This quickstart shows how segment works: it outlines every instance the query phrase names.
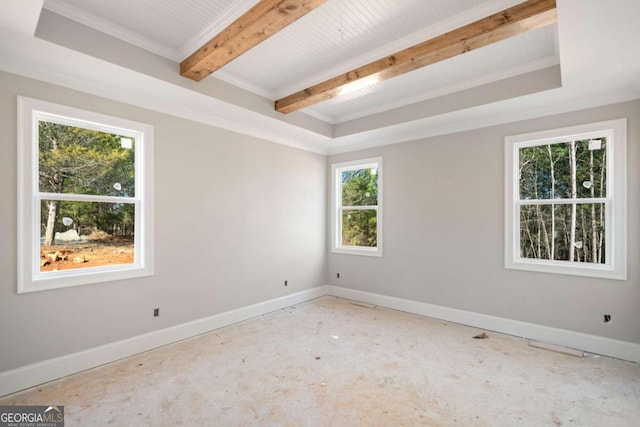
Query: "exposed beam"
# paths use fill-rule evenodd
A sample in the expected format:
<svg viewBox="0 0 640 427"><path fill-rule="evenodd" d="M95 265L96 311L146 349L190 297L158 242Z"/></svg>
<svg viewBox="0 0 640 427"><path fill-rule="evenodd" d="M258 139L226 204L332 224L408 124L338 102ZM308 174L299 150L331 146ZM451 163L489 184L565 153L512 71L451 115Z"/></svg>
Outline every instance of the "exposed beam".
<svg viewBox="0 0 640 427"><path fill-rule="evenodd" d="M197 81L201 80L303 16L322 4L327 0L261 0L261 1L208 42L181 63L180 68L181 75Z"/></svg>
<svg viewBox="0 0 640 427"><path fill-rule="evenodd" d="M556 0L530 0L408 48L345 73L275 101L275 109L282 113L290 113L338 96L351 86L373 84L470 51L535 29L555 23L557 19L556 8Z"/></svg>

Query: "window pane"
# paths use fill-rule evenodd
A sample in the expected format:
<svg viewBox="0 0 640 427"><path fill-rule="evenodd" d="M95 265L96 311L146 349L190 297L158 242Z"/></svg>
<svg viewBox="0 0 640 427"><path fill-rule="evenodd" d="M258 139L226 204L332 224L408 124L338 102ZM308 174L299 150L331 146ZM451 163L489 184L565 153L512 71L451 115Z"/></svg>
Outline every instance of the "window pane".
<svg viewBox="0 0 640 427"><path fill-rule="evenodd" d="M519 152L520 182L520 200L566 198L606 198L606 138L599 139L566 142L521 148Z"/></svg>
<svg viewBox="0 0 640 427"><path fill-rule="evenodd" d="M595 263L601 264L606 263L605 254L605 205L601 203L595 204L531 205L521 206L520 213L520 254L521 258L538 259L546 259ZM574 232L572 245L572 227Z"/></svg>
<svg viewBox="0 0 640 427"><path fill-rule="evenodd" d="M374 210L344 210L342 213L342 246L349 246L377 247L377 212Z"/></svg>
<svg viewBox="0 0 640 427"><path fill-rule="evenodd" d="M39 188L40 192L87 194L96 195L133 197L135 192L134 186L135 170L135 141L131 138L113 134L43 121L39 121Z"/></svg>
<svg viewBox="0 0 640 427"><path fill-rule="evenodd" d="M48 271L63 270L134 263L135 205L118 203L78 202L44 200L41 204L41 241L40 271Z"/></svg>
<svg viewBox="0 0 640 427"><path fill-rule="evenodd" d="M342 206L374 206L378 204L378 179L377 168L371 169L361 169L345 171L342 172Z"/></svg>
<svg viewBox="0 0 640 427"><path fill-rule="evenodd" d="M578 198L587 198L606 197L606 137L593 140L576 141L576 178L577 182L576 189Z"/></svg>

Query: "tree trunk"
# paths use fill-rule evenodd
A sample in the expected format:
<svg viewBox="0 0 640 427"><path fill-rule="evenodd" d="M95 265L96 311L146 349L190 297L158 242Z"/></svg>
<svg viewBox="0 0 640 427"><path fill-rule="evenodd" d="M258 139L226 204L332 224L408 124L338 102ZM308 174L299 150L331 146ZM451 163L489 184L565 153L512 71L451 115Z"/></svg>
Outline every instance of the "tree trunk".
<svg viewBox="0 0 640 427"><path fill-rule="evenodd" d="M593 263L597 263L599 257L597 243L597 231L596 212L595 203L591 203L591 238L592 240L591 245L592 251L591 256L592 254L591 260ZM590 194L591 198L595 198L595 189L594 182L595 178L594 173L594 162L593 151L590 151L590 183L591 181Z"/></svg>
<svg viewBox="0 0 640 427"><path fill-rule="evenodd" d="M51 200L46 202L48 208L47 225L46 223L44 245L51 246L55 244L55 225L57 221L59 206L60 201L53 201ZM52 178L52 183L56 189L60 189L62 180L56 172ZM51 151L58 151L58 142L56 138L51 138L52 147Z"/></svg>
<svg viewBox="0 0 640 427"><path fill-rule="evenodd" d="M571 198L574 199L577 197L577 174L576 145L575 141L571 141L570 144L569 154L570 160L571 184ZM569 257L569 261L575 261L575 250L576 226L577 206L575 202L571 204L571 217L570 234Z"/></svg>
<svg viewBox="0 0 640 427"><path fill-rule="evenodd" d="M603 226L605 218L604 217L604 212L605 206L601 204L600 211L599 224L601 228L599 231L598 252L599 256L598 261L600 263L604 263L603 256L604 227ZM600 196L602 199L606 195L604 190L606 173L606 150L603 154L601 169L600 180Z"/></svg>
<svg viewBox="0 0 640 427"><path fill-rule="evenodd" d="M536 253L536 249L534 240L528 225L525 228L527 234L531 249L531 258L536 259L540 258L539 257ZM522 255L520 256L525 255L526 258L526 254L520 254Z"/></svg>
<svg viewBox="0 0 640 427"><path fill-rule="evenodd" d="M555 211L555 204L551 204L551 240L549 257L550 261L555 259L556 230ZM554 200L555 198L555 170L552 152L550 143L547 147L550 163L551 194L551 199Z"/></svg>
<svg viewBox="0 0 640 427"><path fill-rule="evenodd" d="M45 233L44 245L51 246L55 244L55 225L57 220L59 204L59 201L47 201L48 212L47 223Z"/></svg>
<svg viewBox="0 0 640 427"><path fill-rule="evenodd" d="M542 215L540 205L536 205L536 213L538 225L538 250L539 258L542 259L543 257L541 246L541 240L542 242L541 233L544 239L545 249L548 257L551 252L551 246L545 220ZM536 192L535 196L537 200L538 198L537 183L536 186Z"/></svg>
<svg viewBox="0 0 640 427"><path fill-rule="evenodd" d="M581 220L582 242L583 242L582 249L582 261L587 262L592 255L589 251L589 245L587 245L588 237L588 233L587 220L585 216L585 206L583 206L580 211L581 215ZM578 262L579 260L579 251L578 254Z"/></svg>

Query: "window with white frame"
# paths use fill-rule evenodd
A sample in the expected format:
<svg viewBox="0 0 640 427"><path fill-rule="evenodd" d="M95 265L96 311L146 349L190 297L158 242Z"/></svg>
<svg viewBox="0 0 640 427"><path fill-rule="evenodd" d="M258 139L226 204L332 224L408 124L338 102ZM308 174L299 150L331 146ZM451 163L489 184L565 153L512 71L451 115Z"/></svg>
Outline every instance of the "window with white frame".
<svg viewBox="0 0 640 427"><path fill-rule="evenodd" d="M332 251L338 253L378 256L382 256L382 157L335 164L332 165L332 208L333 212L332 229L333 242Z"/></svg>
<svg viewBox="0 0 640 427"><path fill-rule="evenodd" d="M149 125L29 98L18 97L18 292L22 293L144 276L152 274L152 160L153 128Z"/></svg>
<svg viewBox="0 0 640 427"><path fill-rule="evenodd" d="M505 261L506 268L626 280L626 119L615 120L508 137L505 141L506 154Z"/></svg>

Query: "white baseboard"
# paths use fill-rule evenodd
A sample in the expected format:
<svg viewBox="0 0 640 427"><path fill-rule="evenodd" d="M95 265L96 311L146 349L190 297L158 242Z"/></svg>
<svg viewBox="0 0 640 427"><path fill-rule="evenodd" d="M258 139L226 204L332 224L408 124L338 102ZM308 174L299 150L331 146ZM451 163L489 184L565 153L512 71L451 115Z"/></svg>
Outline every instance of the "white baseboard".
<svg viewBox="0 0 640 427"><path fill-rule="evenodd" d="M327 285L327 291L329 295L348 299L430 317L483 329L566 347L587 352L640 363L640 344L544 326L503 318L440 306L431 304L329 285Z"/></svg>
<svg viewBox="0 0 640 427"><path fill-rule="evenodd" d="M120 341L51 359L0 373L0 397L111 362L217 329L323 296L327 294L326 285L307 290L197 320L137 336Z"/></svg>
<svg viewBox="0 0 640 427"><path fill-rule="evenodd" d="M76 373L185 339L326 295L330 295L439 319L534 340L634 362L640 363L640 344L606 338L572 331L554 328L456 309L383 295L329 285L325 285L252 305L108 344L55 358L0 373L0 397Z"/></svg>

